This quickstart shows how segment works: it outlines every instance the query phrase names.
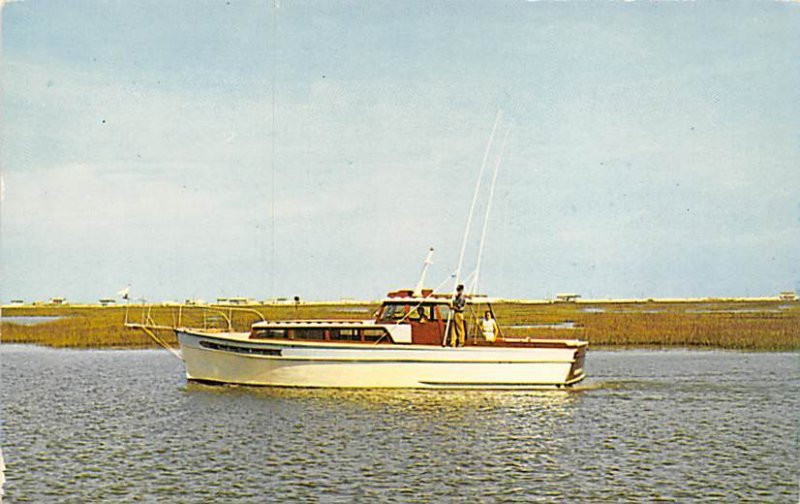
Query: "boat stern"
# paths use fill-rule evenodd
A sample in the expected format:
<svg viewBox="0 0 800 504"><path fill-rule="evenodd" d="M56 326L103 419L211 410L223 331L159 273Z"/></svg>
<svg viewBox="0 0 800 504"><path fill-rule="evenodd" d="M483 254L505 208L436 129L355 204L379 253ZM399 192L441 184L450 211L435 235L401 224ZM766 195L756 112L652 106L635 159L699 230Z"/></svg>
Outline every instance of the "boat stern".
<svg viewBox="0 0 800 504"><path fill-rule="evenodd" d="M579 382L585 378L585 361L588 344L585 343L575 349L574 358L565 382L566 385L572 385Z"/></svg>

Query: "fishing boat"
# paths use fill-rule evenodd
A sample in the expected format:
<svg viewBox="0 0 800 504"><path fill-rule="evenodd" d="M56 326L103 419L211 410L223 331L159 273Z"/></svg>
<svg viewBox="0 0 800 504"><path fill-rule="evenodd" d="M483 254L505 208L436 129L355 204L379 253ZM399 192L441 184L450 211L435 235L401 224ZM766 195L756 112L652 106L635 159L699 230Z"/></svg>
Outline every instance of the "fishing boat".
<svg viewBox="0 0 800 504"><path fill-rule="evenodd" d="M384 388L428 388L531 389L568 387L585 378L584 366L587 342L571 339L560 340L499 337L489 342L479 334L479 323L468 323L465 345L457 347L446 346L452 311L451 298L426 291L419 297L411 290L400 290L388 294L374 318L366 320L320 320L262 321L252 324L250 332L216 332L182 328L176 329L187 378L194 381L231 384L295 387ZM467 296L467 311L473 311L481 305L491 306L489 299L481 296Z"/></svg>

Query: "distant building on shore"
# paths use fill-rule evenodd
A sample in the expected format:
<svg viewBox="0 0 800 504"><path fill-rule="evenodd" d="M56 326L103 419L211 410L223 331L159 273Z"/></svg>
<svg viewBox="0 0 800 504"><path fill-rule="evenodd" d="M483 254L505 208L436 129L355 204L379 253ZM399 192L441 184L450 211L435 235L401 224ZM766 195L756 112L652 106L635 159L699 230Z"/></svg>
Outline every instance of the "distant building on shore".
<svg viewBox="0 0 800 504"><path fill-rule="evenodd" d="M292 299L285 297L274 297L264 301L262 304L271 305L289 305L293 303Z"/></svg>
<svg viewBox="0 0 800 504"><path fill-rule="evenodd" d="M108 306L115 305L117 301L113 298L103 298L99 299L100 306Z"/></svg>
<svg viewBox="0 0 800 504"><path fill-rule="evenodd" d="M559 293L561 294L556 294L555 299L556 302L576 302L581 296L580 294L570 293Z"/></svg>
<svg viewBox="0 0 800 504"><path fill-rule="evenodd" d="M798 301L798 295L793 291L784 291L779 293L779 300L782 301Z"/></svg>
<svg viewBox="0 0 800 504"><path fill-rule="evenodd" d="M228 298L217 298L217 305L236 306L249 305L256 304L256 301L250 298L244 297L232 297Z"/></svg>
<svg viewBox="0 0 800 504"><path fill-rule="evenodd" d="M67 301L65 297L53 297L49 299L49 304L54 305L63 305L67 304Z"/></svg>

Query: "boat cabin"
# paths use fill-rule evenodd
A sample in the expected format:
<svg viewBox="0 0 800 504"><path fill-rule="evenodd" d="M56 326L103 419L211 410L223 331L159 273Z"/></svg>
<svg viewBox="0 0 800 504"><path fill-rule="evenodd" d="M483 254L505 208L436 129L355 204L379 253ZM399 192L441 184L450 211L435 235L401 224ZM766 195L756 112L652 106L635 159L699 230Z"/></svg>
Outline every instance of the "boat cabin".
<svg viewBox="0 0 800 504"><path fill-rule="evenodd" d="M400 344L430 345L439 346L444 344L448 329L452 330L452 325L451 294L434 294L429 289L417 294L410 290L400 290L388 293L377 313L374 320L308 320L261 322L253 324L250 338L310 341L335 341L347 343ZM467 304L488 304L488 299L484 296L467 296ZM472 324L467 323L468 336L473 330Z"/></svg>

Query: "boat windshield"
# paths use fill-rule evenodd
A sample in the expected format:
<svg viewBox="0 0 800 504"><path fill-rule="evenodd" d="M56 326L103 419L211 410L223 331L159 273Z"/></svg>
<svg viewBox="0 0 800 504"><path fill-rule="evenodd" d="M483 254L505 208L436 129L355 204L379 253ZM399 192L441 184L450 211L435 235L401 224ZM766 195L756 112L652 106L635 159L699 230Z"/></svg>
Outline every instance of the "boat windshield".
<svg viewBox="0 0 800 504"><path fill-rule="evenodd" d="M440 304L398 303L387 303L383 308L378 320L380 322L417 321L438 320L440 315L446 319L449 307L445 304ZM438 311L435 307L438 306Z"/></svg>
<svg viewBox="0 0 800 504"><path fill-rule="evenodd" d="M406 304L386 304L384 307L380 316L380 321L388 322L391 321L397 321L401 319L405 316L406 312Z"/></svg>

